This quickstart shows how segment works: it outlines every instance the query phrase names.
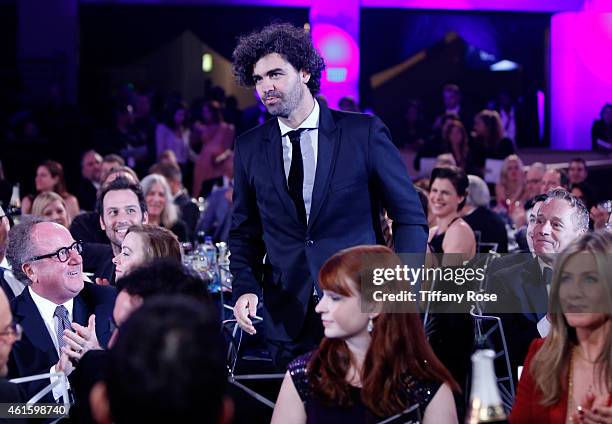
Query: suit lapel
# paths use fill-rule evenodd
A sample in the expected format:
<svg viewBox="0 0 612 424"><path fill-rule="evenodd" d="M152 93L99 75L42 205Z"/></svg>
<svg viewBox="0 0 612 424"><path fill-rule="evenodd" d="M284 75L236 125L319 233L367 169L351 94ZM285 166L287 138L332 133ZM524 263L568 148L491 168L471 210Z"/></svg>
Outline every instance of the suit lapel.
<svg viewBox="0 0 612 424"><path fill-rule="evenodd" d="M23 297L19 298L18 303L15 309L15 314L19 323L22 327L25 334L35 348L47 354L49 358L54 358L52 362L57 362L59 359L55 346L44 322L35 304L30 295L29 290L26 288L23 293Z"/></svg>
<svg viewBox="0 0 612 424"><path fill-rule="evenodd" d="M323 104L319 102L320 110L318 137L318 143L317 164L315 176L315 180L312 195L312 199L308 225L308 229L312 228L321 209L324 199L328 192L329 180L333 172L333 168L336 162L339 147L340 133L328 108Z"/></svg>
<svg viewBox="0 0 612 424"><path fill-rule="evenodd" d="M87 326L89 317L88 316L88 311L85 303L80 294L74 298L73 305L73 321L84 326ZM84 288L81 293L85 290Z"/></svg>
<svg viewBox="0 0 612 424"><path fill-rule="evenodd" d="M302 225L298 218L296 210L292 200L289 195L284 168L282 152L282 143L280 129L276 120L277 119L269 120L269 130L266 137L267 152L268 162L270 167L273 184L277 191L280 199L286 211L298 225Z"/></svg>
<svg viewBox="0 0 612 424"><path fill-rule="evenodd" d="M541 270L539 266L537 258L535 258L527 264L527 268L523 270L522 287L530 309L533 312L525 313L528 319L537 322L546 314L548 303L548 295L545 283L544 284Z"/></svg>

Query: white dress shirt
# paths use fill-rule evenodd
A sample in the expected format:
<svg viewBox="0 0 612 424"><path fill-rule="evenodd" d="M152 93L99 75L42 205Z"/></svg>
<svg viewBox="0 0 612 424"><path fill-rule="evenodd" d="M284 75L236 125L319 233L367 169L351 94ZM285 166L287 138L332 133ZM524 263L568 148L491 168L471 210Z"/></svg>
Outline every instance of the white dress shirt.
<svg viewBox="0 0 612 424"><path fill-rule="evenodd" d="M4 278L6 282L13 292L15 297L19 296L25 288L25 285L15 278L11 268L7 261L6 256L0 263L0 267L4 269Z"/></svg>
<svg viewBox="0 0 612 424"><path fill-rule="evenodd" d="M60 324L59 322L59 318L54 317L55 310L58 305L38 295L29 286L28 289L31 296L46 326L59 357L61 353L59 350L57 336L57 329ZM74 299L69 300L62 305L68 310L68 319L72 324L73 318L73 309ZM61 385L57 385L52 389L53 396L57 401L62 395ZM55 372L55 364L50 369L50 373ZM51 377L51 383L55 382L55 377ZM67 379L66 383L69 388L69 386Z"/></svg>
<svg viewBox="0 0 612 424"><path fill-rule="evenodd" d="M292 147L288 134L289 132L301 128L310 129L301 133L300 144L302 155L304 172L303 195L307 221L309 218L312 200L312 194L314 185L317 161L318 145L318 128L319 122L320 108L315 98L313 109L306 119L296 128L292 128L286 125L279 119L278 120L282 138L283 160L286 180L288 180L292 157Z"/></svg>

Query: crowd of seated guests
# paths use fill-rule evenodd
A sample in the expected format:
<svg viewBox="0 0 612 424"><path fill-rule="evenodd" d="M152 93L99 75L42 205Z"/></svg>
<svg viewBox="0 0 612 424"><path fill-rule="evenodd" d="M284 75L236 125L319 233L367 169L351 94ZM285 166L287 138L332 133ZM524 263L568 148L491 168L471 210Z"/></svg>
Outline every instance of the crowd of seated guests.
<svg viewBox="0 0 612 424"><path fill-rule="evenodd" d="M402 148L409 146L416 149L416 155L414 161L414 169L421 170L421 158L435 158L442 154L451 154L454 160L454 164L464 169L467 173L480 176L484 176L485 166L487 159L502 160L516 151L516 117L513 112L513 106L506 100L498 110L486 108L475 114L463 104L460 87L453 84L448 84L443 87L442 94L444 109L433 121L429 130L420 111L420 103L416 100L410 102L406 115L406 135L398 142L398 146Z"/></svg>
<svg viewBox="0 0 612 424"><path fill-rule="evenodd" d="M153 293L171 294L154 285L144 287L155 277L166 276L174 282L182 271L180 242L193 241L199 230L219 241L227 240L232 211L233 158L232 147L237 131L246 129L225 107L222 99L206 99L192 109L178 98L166 102L163 119L157 120L151 110L151 97L143 93L116 109L112 131L97 150L86 150L81 157L81 181L74 196L67 191L62 165L47 159L36 169L35 192L22 199L22 213L34 215L18 228L9 261L16 273L4 267L0 278L5 294L18 299L12 312L25 329L17 341L17 327L2 320L7 308L0 298L0 337L9 339L13 350L9 371L13 377L56 369L74 375L71 383L81 405L87 403L89 389L95 386L93 415L98 422L129 422L134 416L124 407L128 398L136 403L165 393L129 391L117 372L144 379L153 377L126 358L129 351L146 358L152 367L159 361L168 361L167 384L176 361L207 360L201 349L188 358L132 348L145 316L155 331L143 333L147 343L164 343L164 333L180 327L177 308L183 308L193 321L209 327L219 324L209 316L195 314L193 301L169 300L145 308ZM611 217L609 206L601 205L584 159L572 159L566 171L536 162L526 169L515 148L516 132L508 131L513 112L486 109L474 115L462 104L460 88L450 85L443 88L444 108L429 132L415 100L409 111L409 138L420 146L419 157L437 157L437 165L422 188L430 221L429 250L437 254L459 254L464 262L495 245L498 253L523 250L527 255L495 259L487 289L515 302L514 311L487 311L503 316L513 371L525 361L524 379L520 380L512 422L557 422L572 415L575 422L610 422L612 413L604 397L610 394L609 313L577 317L563 308L575 307L582 282L571 271L576 252L591 252L601 270L598 254L610 251L610 236L588 232L588 221L594 229L607 228ZM397 259L389 249L360 247L337 253L322 269L320 282L324 295L316 310L327 327L320 348L290 364L274 413L273 422L315 422L319 420L375 420L401 413L409 404L418 403L424 422L457 422L453 395L466 388L471 338L452 345L459 351L448 354L448 342L464 336L465 321L458 328L454 317L437 320L437 331L427 340L418 314L366 313L360 309L362 290L356 270L367 254L375 252L393 264ZM68 319L67 333L47 339L47 357L37 351L31 364L24 360L37 341L27 317L37 310L42 319ZM94 358L88 367L87 352L105 349L110 339L118 347L102 360L114 364L82 389L80 377L101 361ZM82 266L91 280L57 295L52 271L69 283ZM499 181L491 191L482 178L487 159L503 160ZM580 296L609 302L610 283L602 276ZM207 389L192 387L195 378L210 378L182 375L172 390L194 396ZM210 399L221 422L232 415L221 388ZM223 354L214 351L210 369L220 388L225 377ZM70 305L66 317L46 316L50 301ZM610 108L603 107L597 138L606 136ZM199 335L220 348L219 335L209 331ZM112 317L115 331L114 339L100 323ZM208 205L203 212L191 198L206 195ZM358 104L346 97L342 109L357 112ZM185 329L185 346L199 338ZM2 229L7 233L8 218L1 216ZM172 258L173 264L155 262L161 258ZM524 303L536 305L533 310L521 310ZM586 382L594 374L593 380L591 393ZM185 402L173 405L186 412ZM602 311L610 311L610 305L602 303ZM521 291L534 281L537 287ZM57 401L55 391L46 400ZM70 358L83 362L75 367ZM29 385L27 393L40 386Z"/></svg>

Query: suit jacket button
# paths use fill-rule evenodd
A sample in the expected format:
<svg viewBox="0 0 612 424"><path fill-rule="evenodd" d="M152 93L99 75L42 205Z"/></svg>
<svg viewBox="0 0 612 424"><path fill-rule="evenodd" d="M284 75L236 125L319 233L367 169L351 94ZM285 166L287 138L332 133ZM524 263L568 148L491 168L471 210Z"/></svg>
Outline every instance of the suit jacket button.
<svg viewBox="0 0 612 424"><path fill-rule="evenodd" d="M308 247L310 247L314 245L314 241L309 239L307 241L306 239L305 245Z"/></svg>

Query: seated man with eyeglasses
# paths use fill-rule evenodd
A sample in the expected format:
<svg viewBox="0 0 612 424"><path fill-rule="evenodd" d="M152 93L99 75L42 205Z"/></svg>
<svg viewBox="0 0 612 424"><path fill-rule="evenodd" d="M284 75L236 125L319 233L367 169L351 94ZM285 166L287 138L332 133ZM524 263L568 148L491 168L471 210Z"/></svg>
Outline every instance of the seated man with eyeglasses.
<svg viewBox="0 0 612 424"><path fill-rule="evenodd" d="M14 343L21 339L22 329L20 325L14 322L7 297L4 292L0 289L0 402L5 403L22 403L28 400L25 393L20 385L11 383L5 378L8 372L8 361L11 350Z"/></svg>
<svg viewBox="0 0 612 424"><path fill-rule="evenodd" d="M115 289L84 282L82 272L81 243L74 240L67 229L56 223L43 221L37 218L28 217L10 230L7 257L14 274L27 288L10 303L15 320L23 329L22 339L14 344L9 361L9 377L14 378L61 371L69 375L84 351L106 346L110 336L109 318L112 312L116 293ZM49 379L25 384L29 396L34 395L49 383ZM62 393L60 384L40 401L45 402L59 401Z"/></svg>

